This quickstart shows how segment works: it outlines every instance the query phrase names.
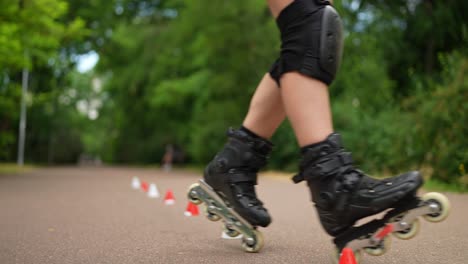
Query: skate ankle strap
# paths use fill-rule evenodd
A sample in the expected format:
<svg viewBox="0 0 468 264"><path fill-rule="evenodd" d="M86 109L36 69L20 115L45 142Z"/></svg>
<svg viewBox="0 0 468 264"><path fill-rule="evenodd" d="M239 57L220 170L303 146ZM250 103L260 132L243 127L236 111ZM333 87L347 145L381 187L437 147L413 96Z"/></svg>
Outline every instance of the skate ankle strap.
<svg viewBox="0 0 468 264"><path fill-rule="evenodd" d="M328 157L322 161L319 160L315 166L313 166L311 171L313 174L317 174L321 176L324 176L334 172L339 169L345 166L347 166L353 164L353 160L350 152L339 152L339 153L332 155Z"/></svg>
<svg viewBox="0 0 468 264"><path fill-rule="evenodd" d="M257 174L252 172L246 173L245 171L236 169L230 169L229 172L229 180L228 178L229 183L236 184L236 183L247 182L254 184L252 185L257 185Z"/></svg>
<svg viewBox="0 0 468 264"><path fill-rule="evenodd" d="M292 181L296 184L301 182L304 181L304 177L301 172L297 174L292 177Z"/></svg>
<svg viewBox="0 0 468 264"><path fill-rule="evenodd" d="M342 152L335 153L318 160L314 163L301 169L301 170L298 174L294 175L292 179L294 183L298 183L304 180L309 180L316 179L332 174L334 174L342 170L342 168L353 164L353 160L350 152L340 151Z"/></svg>

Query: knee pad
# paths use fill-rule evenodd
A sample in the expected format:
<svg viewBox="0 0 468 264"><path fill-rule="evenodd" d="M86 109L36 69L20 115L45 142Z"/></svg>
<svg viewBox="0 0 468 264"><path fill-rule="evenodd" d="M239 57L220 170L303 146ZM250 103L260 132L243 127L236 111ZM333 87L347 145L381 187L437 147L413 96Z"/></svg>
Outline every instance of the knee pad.
<svg viewBox="0 0 468 264"><path fill-rule="evenodd" d="M341 63L342 54L343 50L343 31L342 22L340 16L332 6L328 5L324 8L322 19L322 24L320 40L319 57L319 61L320 67L334 78L336 74Z"/></svg>
<svg viewBox="0 0 468 264"><path fill-rule="evenodd" d="M297 71L303 74L322 81L328 85L332 83L338 70L341 61L343 46L343 32L341 19L335 9L325 0L295 0L292 4L284 9L277 18L277 22L281 35L282 46L279 59L274 63L269 72L273 79L280 85L280 78L285 72Z"/></svg>

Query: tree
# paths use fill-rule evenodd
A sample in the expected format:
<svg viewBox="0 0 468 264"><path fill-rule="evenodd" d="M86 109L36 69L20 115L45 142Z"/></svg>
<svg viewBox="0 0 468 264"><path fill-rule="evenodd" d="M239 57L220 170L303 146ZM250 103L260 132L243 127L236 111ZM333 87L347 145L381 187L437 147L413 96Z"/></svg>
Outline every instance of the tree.
<svg viewBox="0 0 468 264"><path fill-rule="evenodd" d="M0 26L0 75L3 82L2 91L3 95L0 99L0 105L9 106L1 117L0 124L1 131L0 138L0 146L2 150L1 157L11 159L13 151L14 141L17 131L17 122L19 106L19 98L17 90L21 81L20 69L26 68L32 71L32 84L33 88L27 97L29 106L42 102L34 99L47 97L46 93L52 93L53 82L59 82L63 68L63 64L56 62L61 60L59 50L64 43L73 39L77 39L84 35L82 19L76 18L65 23L61 22L60 18L66 13L68 5L64 0L35 0L25 1L2 1L2 8L0 12L0 18L2 22ZM35 74L47 72L56 78L47 78L47 74ZM47 127L47 122L42 125ZM31 119L33 125L35 120ZM17 107L16 111L13 106Z"/></svg>

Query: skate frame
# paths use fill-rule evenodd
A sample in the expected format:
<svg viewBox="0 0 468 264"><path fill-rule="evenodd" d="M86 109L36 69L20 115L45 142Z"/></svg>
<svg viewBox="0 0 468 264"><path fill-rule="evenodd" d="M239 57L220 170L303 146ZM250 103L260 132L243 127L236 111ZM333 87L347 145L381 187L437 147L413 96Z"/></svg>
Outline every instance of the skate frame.
<svg viewBox="0 0 468 264"><path fill-rule="evenodd" d="M345 247L351 249L355 252L361 249L370 248L378 248L389 233L400 232L410 229L412 224L419 216L435 214L442 210L438 204L423 201L416 197L414 200L407 203L401 207L398 207L387 212L383 218L374 220L361 226L353 227L344 233L336 237L334 241L340 253Z"/></svg>
<svg viewBox="0 0 468 264"><path fill-rule="evenodd" d="M255 228L238 214L230 207L226 205L226 204L212 188L202 180L200 178L199 183L199 187L192 190L192 192L195 192L196 197L202 201L206 205L207 213L210 214L214 214L222 218L225 225L227 229L235 230L242 234L246 243L250 245L254 245L256 236L254 232Z"/></svg>

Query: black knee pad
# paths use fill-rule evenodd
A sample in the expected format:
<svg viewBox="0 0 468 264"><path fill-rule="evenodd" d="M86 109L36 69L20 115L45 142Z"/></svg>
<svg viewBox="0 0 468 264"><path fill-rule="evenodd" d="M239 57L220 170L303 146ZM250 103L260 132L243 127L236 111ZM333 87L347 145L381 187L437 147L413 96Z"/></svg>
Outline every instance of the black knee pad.
<svg viewBox="0 0 468 264"><path fill-rule="evenodd" d="M342 23L338 14L328 1L320 0L296 0L285 8L281 12L277 19L277 24L280 30L281 36L281 51L279 59L276 60L269 72L273 79L280 85L280 79L283 74L287 72L296 71L322 81L328 85L333 81L339 67L341 59L343 42Z"/></svg>
<svg viewBox="0 0 468 264"><path fill-rule="evenodd" d="M322 17L322 24L320 40L319 60L321 68L328 73L334 77L336 74L341 63L342 54L343 48L343 32L341 19L335 9L331 6L325 6Z"/></svg>

